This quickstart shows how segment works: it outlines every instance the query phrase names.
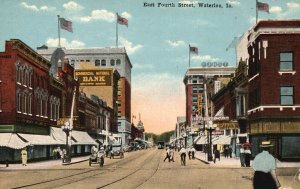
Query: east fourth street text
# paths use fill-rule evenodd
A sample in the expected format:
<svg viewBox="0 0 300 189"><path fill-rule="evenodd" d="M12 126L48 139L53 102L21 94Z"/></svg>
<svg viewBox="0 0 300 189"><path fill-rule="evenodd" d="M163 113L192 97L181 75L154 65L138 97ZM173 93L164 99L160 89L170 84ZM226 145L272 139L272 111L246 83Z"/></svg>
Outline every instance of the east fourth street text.
<svg viewBox="0 0 300 189"><path fill-rule="evenodd" d="M150 7L167 8L176 8L174 7L183 8L233 8L233 5L229 3L224 4L216 3L160 3L148 2L144 2L143 5L143 7Z"/></svg>

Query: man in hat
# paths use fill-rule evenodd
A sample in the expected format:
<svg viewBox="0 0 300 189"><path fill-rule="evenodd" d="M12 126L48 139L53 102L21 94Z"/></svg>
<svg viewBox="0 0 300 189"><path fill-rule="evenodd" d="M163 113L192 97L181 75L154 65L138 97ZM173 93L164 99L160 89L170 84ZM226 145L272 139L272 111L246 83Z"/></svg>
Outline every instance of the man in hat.
<svg viewBox="0 0 300 189"><path fill-rule="evenodd" d="M253 185L254 189L275 189L280 188L280 184L275 171L276 167L276 163L275 159L269 152L271 146L272 146L270 141L262 141L262 144L259 146L262 148L262 152L258 154L255 158L253 162L253 168L255 172L254 174L253 181Z"/></svg>

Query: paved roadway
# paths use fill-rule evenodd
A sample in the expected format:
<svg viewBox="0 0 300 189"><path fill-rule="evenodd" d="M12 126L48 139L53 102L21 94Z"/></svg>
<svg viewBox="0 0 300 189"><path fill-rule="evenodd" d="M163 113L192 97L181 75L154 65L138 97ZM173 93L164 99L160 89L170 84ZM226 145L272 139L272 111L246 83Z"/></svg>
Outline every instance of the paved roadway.
<svg viewBox="0 0 300 189"><path fill-rule="evenodd" d="M67 188L90 189L106 188L117 189L123 188L126 189L136 188L143 189L174 189L178 188L183 189L242 189L251 189L252 168L237 168L213 167L198 160L187 160L187 166L180 166L179 155L175 152L175 162L163 162L165 151L153 149L134 152L126 153L124 159L110 159L106 158L104 167L100 168L96 163L89 167L87 161L67 166L57 165L44 169L28 169L6 170L0 170L0 189L13 188L40 188L45 189L50 188L69 189ZM299 188L300 184L291 182L293 178L290 176L285 177L281 176L279 178L283 186L292 186L294 183L294 189Z"/></svg>

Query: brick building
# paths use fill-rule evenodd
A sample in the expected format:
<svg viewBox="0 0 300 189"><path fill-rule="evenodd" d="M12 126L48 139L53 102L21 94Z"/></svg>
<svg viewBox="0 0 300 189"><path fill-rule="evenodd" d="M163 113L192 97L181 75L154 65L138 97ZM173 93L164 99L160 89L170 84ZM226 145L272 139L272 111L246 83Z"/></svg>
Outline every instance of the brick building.
<svg viewBox="0 0 300 189"><path fill-rule="evenodd" d="M114 122L113 110L107 106L105 102L97 97L88 97L79 91L79 84L74 77L74 69L65 58L57 67L57 76L50 75L50 71L52 66L48 60L44 58L20 40L16 39L6 41L5 52L0 52L0 162L7 160L15 162L20 161L20 148L27 147L29 161L41 159L52 159L52 151L58 147L65 148L66 140L66 134L62 131L61 126L70 119L71 113L74 90L76 88L73 113L74 117L73 124L73 128L69 142L72 147L72 156L89 154L91 145L98 144L87 134L87 130L91 135L99 130L103 132L104 128L108 128L113 129L112 125L106 127L106 123L116 125Z"/></svg>
<svg viewBox="0 0 300 189"><path fill-rule="evenodd" d="M283 159L300 159L300 149L296 146L300 141L300 74L300 43L300 20L275 20L259 21L251 30L248 37L249 71L249 86L248 90L249 98L248 121L248 131L250 135L251 142L254 144L253 153L258 153L258 146L261 141L265 139L271 140L273 145L272 152L276 157Z"/></svg>

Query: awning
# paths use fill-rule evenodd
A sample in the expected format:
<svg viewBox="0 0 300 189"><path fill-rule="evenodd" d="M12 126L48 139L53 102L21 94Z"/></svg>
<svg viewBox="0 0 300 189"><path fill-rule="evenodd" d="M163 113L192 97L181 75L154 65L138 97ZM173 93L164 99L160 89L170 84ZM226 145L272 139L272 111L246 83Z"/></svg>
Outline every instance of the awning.
<svg viewBox="0 0 300 189"><path fill-rule="evenodd" d="M196 142L196 144L200 145L205 144L207 144L207 137L205 136L201 136Z"/></svg>
<svg viewBox="0 0 300 189"><path fill-rule="evenodd" d="M18 135L27 141L31 145L58 145L65 144L61 141L56 140L49 135L43 135L27 134L23 134L19 133Z"/></svg>
<svg viewBox="0 0 300 189"><path fill-rule="evenodd" d="M51 127L50 132L51 137L55 140L60 142L64 144L66 143L66 135L62 130L61 128Z"/></svg>
<svg viewBox="0 0 300 189"><path fill-rule="evenodd" d="M213 145L214 144L229 145L231 142L231 137L229 136L220 135L222 136L215 137L212 141Z"/></svg>
<svg viewBox="0 0 300 189"><path fill-rule="evenodd" d="M91 138L87 132L72 130L71 134L70 134L75 140L76 141L72 142L72 145L97 145L97 144L92 137Z"/></svg>
<svg viewBox="0 0 300 189"><path fill-rule="evenodd" d="M2 147L6 147L16 149L21 149L29 145L29 144L24 141L20 138L19 138L17 134L11 133L0 133L0 146Z"/></svg>

